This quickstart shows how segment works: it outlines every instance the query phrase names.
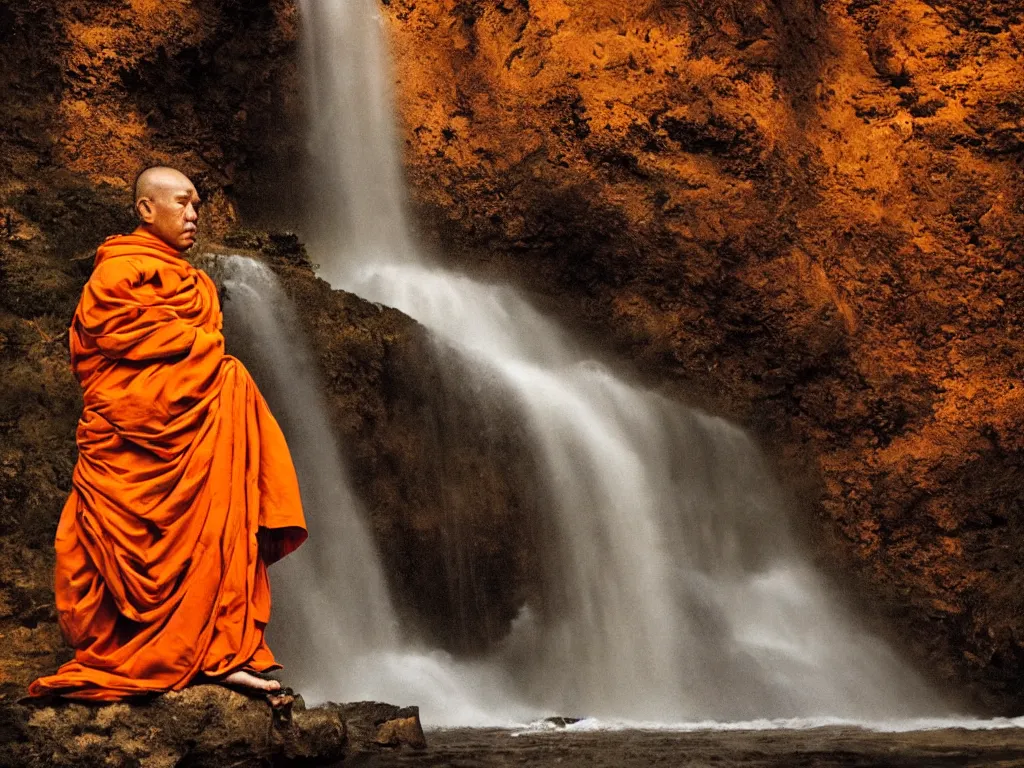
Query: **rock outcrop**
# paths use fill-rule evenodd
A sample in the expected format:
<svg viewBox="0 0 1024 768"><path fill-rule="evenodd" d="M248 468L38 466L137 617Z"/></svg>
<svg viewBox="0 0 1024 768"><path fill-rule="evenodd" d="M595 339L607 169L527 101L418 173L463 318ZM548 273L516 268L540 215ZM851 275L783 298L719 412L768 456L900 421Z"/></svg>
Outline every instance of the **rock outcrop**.
<svg viewBox="0 0 1024 768"><path fill-rule="evenodd" d="M8 706L0 707L0 766L7 768L55 768L89 766L164 768L185 765L201 768L221 768L226 765L331 765L407 748L420 749L426 746L417 710L368 702L348 705L328 704L307 711L300 697L286 707L271 708L266 702L216 685L198 685L145 702L108 704L102 706L75 704Z"/></svg>

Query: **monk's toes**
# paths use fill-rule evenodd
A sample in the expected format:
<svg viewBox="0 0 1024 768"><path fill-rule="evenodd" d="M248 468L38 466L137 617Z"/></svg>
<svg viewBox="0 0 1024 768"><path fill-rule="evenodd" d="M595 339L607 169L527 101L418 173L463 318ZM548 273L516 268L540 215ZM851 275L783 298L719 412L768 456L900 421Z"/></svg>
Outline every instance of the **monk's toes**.
<svg viewBox="0 0 1024 768"><path fill-rule="evenodd" d="M281 686L280 682L271 678L267 678L258 676L245 671L237 671L222 678L221 682L230 686L240 688L269 693L280 691Z"/></svg>

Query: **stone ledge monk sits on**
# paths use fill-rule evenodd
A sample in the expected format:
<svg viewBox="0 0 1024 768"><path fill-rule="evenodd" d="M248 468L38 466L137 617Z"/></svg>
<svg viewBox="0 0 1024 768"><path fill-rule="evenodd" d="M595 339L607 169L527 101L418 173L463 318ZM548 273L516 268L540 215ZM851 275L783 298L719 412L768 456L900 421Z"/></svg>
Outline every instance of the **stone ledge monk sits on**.
<svg viewBox="0 0 1024 768"><path fill-rule="evenodd" d="M144 170L136 184L136 208L142 222L132 234L108 238L100 247L70 328L71 364L84 392L84 410L76 432L79 456L56 536L55 592L60 628L76 655L55 674L32 682L29 696L53 695L103 701L181 689L202 679L273 693L281 684L260 673L280 668L263 639L271 604L267 566L296 549L307 537L295 471L283 434L245 367L223 351L222 316L214 283L181 256L195 243L199 196L189 179L174 169L158 167Z"/></svg>

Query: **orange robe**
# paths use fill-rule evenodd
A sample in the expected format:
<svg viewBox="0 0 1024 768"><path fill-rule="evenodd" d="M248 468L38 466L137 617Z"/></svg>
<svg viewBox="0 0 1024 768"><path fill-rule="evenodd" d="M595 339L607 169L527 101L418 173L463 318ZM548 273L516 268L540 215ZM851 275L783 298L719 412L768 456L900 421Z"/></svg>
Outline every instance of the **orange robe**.
<svg viewBox="0 0 1024 768"><path fill-rule="evenodd" d="M84 392L84 410L76 432L79 456L73 475L73 489L62 512L56 537L55 593L60 626L76 657L52 675L32 682L29 695L57 694L77 699L118 700L132 695L183 689L198 675L218 676L242 668L261 671L280 667L263 639L271 605L267 565L295 550L307 537L295 471L282 432L245 367L225 352L219 301L211 279L154 236L139 230L130 235L111 237L98 249L94 272L85 287L70 330L71 363Z"/></svg>

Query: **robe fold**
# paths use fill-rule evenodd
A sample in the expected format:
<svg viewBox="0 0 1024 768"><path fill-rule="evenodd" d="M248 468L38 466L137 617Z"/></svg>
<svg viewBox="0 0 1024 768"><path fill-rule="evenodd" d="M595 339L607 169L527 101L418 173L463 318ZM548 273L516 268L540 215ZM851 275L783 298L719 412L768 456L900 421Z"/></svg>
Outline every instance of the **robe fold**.
<svg viewBox="0 0 1024 768"><path fill-rule="evenodd" d="M282 432L245 367L225 352L219 301L213 281L153 235L139 231L110 238L98 249L94 270L82 293L70 330L71 365L83 389L84 410L76 432L79 455L56 535L55 593L60 628L76 655L53 675L32 682L29 696L56 694L72 698L110 701L141 694L183 689L199 675L218 676L243 668L259 671L279 668L263 637L271 606L267 566L296 549L307 537L295 470Z"/></svg>

